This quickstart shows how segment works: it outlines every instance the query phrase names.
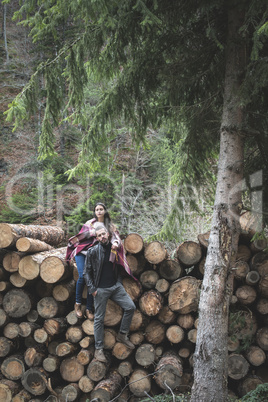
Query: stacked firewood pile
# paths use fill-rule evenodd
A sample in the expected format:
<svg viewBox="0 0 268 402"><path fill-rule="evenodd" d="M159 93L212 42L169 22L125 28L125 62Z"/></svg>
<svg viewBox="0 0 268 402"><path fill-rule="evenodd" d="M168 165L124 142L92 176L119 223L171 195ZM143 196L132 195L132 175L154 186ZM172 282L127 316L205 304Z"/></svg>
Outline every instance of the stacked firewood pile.
<svg viewBox="0 0 268 402"><path fill-rule="evenodd" d="M45 401L137 401L149 395L161 394L167 389L189 392L193 381L192 374L193 358L198 322L197 312L209 234L198 235L197 241L185 241L169 256L163 244L157 241L145 244L141 236L135 232L125 236L124 245L128 262L137 281L129 277L123 278L123 285L137 307L130 327L130 339L136 346L134 351L115 341L122 315L122 309L112 301L108 302L105 318L105 353L109 364L97 361L94 357L94 339L93 322L86 319L78 319L73 311L77 273L76 266L65 262L66 247L61 247L67 241L61 228L47 226L0 224L0 402ZM230 305L229 368L229 389L241 397L260 383L268 382L268 254L263 251L266 246L264 241L249 242L253 234L246 214L241 221L242 233L234 271L234 293Z"/></svg>

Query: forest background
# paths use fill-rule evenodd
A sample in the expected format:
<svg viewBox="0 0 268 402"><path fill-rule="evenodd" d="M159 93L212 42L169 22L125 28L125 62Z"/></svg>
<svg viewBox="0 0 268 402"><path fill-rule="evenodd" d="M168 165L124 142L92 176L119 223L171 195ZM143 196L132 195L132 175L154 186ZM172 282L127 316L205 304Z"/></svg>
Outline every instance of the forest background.
<svg viewBox="0 0 268 402"><path fill-rule="evenodd" d="M30 120L13 131L13 123L7 121L5 113L9 105L28 82L37 65L48 57L52 52L56 54L58 43L50 37L46 43L33 43L29 27L20 25L13 15L20 9L19 1L12 1L8 4L1 4L1 112L0 199L1 207L0 222L42 224L57 224L64 227L69 234L75 234L86 220L91 217L94 203L101 200L108 206L110 214L122 234L137 232L145 238L156 236L164 241L170 251L183 239L196 240L197 234L206 232L210 226L216 176L218 147L209 155L205 165L200 162L196 173L199 179L194 184L187 169L191 157L187 152L187 140L184 126L181 127L181 139L176 139L173 130L165 124L156 129L151 128L146 131L146 143L133 142L131 129L122 120L109 130L108 140L103 141L99 155L92 157L93 161L90 171L69 180L65 173L76 166L81 148L83 129L80 124L72 124L66 120L54 129L55 137L55 154L43 160L39 159L40 134L45 107L45 98L40 100L37 107L38 111ZM85 88L86 100L84 111L87 119L94 113L97 103L108 87L91 77ZM56 28L63 40L69 41L65 21ZM40 79L40 87L45 83ZM210 184L205 183L209 176ZM172 219L166 220L171 213Z"/></svg>

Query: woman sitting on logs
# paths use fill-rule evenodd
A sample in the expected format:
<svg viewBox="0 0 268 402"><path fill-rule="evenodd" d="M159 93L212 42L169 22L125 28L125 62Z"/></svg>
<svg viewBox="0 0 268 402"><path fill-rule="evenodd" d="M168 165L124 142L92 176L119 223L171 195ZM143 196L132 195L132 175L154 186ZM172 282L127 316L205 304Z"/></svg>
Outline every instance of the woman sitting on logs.
<svg viewBox="0 0 268 402"><path fill-rule="evenodd" d="M83 272L86 255L89 248L97 243L95 229L96 225L103 224L107 229L111 238L111 242L118 250L116 251L112 249L110 260L112 262L116 259L117 264L122 265L128 272L129 268L125 256L120 236L114 225L111 221L109 214L106 207L103 203L99 202L95 204L93 212L93 218L85 223L78 234L69 239L67 248L66 259L69 260L75 257L79 277L76 284L76 297L74 309L78 318L82 317L81 305L82 299L82 295L84 284ZM93 297L91 294L87 294L87 299L85 317L90 320L94 320L93 307Z"/></svg>

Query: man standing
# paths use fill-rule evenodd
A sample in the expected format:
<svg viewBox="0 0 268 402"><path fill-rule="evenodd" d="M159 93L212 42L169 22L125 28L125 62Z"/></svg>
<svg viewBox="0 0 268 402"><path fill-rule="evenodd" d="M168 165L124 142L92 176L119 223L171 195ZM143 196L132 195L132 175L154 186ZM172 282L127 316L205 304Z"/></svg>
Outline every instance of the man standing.
<svg viewBox="0 0 268 402"><path fill-rule="evenodd" d="M114 301L122 307L124 311L119 332L116 339L131 349L134 349L134 345L130 341L127 336L133 315L136 308L134 303L125 290L118 275L118 267L115 262L111 262L112 260L113 251L117 249L117 245L112 245L109 240L109 234L107 230L104 226L97 226L95 229L96 233L96 237L99 243L88 250L85 262L84 271L83 275L88 288L88 292L92 294L94 298L95 313L94 322L95 354L96 359L103 362L107 361L103 352L104 324L104 319L107 302L109 298Z"/></svg>

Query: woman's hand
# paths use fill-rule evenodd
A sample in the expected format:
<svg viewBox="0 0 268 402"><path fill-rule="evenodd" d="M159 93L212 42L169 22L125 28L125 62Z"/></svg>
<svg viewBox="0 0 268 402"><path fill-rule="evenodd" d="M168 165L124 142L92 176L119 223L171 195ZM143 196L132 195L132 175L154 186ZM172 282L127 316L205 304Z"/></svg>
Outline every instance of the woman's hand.
<svg viewBox="0 0 268 402"><path fill-rule="evenodd" d="M113 243L111 247L111 249L116 250L118 250L118 242L117 241Z"/></svg>

